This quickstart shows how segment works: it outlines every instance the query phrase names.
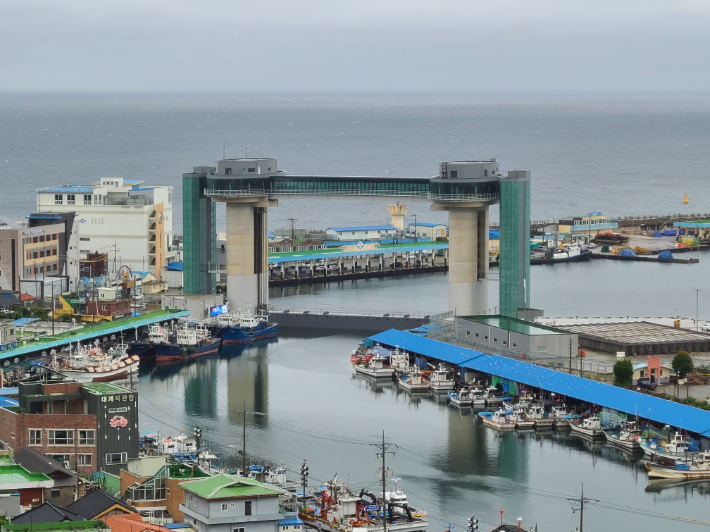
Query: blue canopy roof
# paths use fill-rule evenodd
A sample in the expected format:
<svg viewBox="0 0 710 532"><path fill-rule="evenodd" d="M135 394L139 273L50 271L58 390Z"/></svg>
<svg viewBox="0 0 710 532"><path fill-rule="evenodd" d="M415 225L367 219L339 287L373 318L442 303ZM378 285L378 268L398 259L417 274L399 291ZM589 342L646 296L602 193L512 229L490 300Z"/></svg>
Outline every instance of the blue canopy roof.
<svg viewBox="0 0 710 532"><path fill-rule="evenodd" d="M13 321L13 325L20 327L25 325L30 322L39 321L39 318L20 318Z"/></svg>
<svg viewBox="0 0 710 532"><path fill-rule="evenodd" d="M495 355L485 354L481 352L440 342L402 331L389 330L370 337L374 341L390 346L398 346L402 349L448 362L467 368L512 380L528 386L535 387L618 411L639 416L661 424L679 428L705 436L710 438L710 412L607 384L598 382L528 363Z"/></svg>
<svg viewBox="0 0 710 532"><path fill-rule="evenodd" d="M173 271L183 271L184 269L184 265L182 261L177 261L175 262L169 263L165 266L166 270Z"/></svg>
<svg viewBox="0 0 710 532"><path fill-rule="evenodd" d="M281 526L285 526L302 525L303 523L304 522L297 517L287 517L279 521L278 525Z"/></svg>
<svg viewBox="0 0 710 532"><path fill-rule="evenodd" d="M337 232L356 231L362 231L395 230L396 228L391 225L381 225L379 226L362 226L340 227L331 227L330 229Z"/></svg>

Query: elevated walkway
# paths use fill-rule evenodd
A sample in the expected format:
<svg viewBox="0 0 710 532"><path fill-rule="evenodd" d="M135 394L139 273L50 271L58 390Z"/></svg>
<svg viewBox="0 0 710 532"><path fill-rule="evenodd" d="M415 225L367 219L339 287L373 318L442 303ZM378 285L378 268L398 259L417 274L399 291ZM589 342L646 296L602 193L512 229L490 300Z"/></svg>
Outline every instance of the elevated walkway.
<svg viewBox="0 0 710 532"><path fill-rule="evenodd" d="M77 329L60 334L41 336L37 340L22 341L18 342L18 348L0 353L0 361L24 356L30 354L62 347L70 343L92 341L97 338L117 334L155 323L182 317L189 315L191 311L173 310L161 310L119 320L86 327L81 329Z"/></svg>
<svg viewBox="0 0 710 532"><path fill-rule="evenodd" d="M629 390L496 355L490 355L477 351L444 343L403 331L389 330L369 337L370 339L388 347L398 346L407 351L476 371L515 381L529 387L538 388L564 396L628 414L635 415L659 424L679 428L706 437L710 437L710 412Z"/></svg>

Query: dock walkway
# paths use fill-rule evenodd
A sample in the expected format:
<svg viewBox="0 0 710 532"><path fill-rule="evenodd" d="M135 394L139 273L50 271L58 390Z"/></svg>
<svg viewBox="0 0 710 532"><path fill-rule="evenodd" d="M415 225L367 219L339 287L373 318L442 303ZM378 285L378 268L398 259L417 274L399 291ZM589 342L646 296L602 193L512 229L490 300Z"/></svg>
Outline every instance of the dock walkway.
<svg viewBox="0 0 710 532"><path fill-rule="evenodd" d="M161 310L137 316L99 324L54 335L41 336L34 340L20 341L17 348L0 353L0 361L48 350L79 341L84 342L108 335L116 334L159 322L187 316L191 312L184 310Z"/></svg>

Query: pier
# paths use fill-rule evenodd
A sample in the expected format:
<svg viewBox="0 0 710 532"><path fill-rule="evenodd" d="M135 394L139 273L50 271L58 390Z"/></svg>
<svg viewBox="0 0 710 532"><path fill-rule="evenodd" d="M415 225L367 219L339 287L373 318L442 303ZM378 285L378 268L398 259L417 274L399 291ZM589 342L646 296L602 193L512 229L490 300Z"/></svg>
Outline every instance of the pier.
<svg viewBox="0 0 710 532"><path fill-rule="evenodd" d="M175 319L189 315L190 311L170 310L161 310L141 315L71 330L60 334L39 336L35 339L18 341L18 347L0 353L0 361L14 358L62 347L71 343L92 341L97 338L113 335L117 335L129 333L133 330L159 322Z"/></svg>
<svg viewBox="0 0 710 532"><path fill-rule="evenodd" d="M282 278L271 278L269 281L269 287L288 286L295 286L303 284L317 284L324 283L354 281L364 279L398 277L427 273L444 272L448 272L449 265L432 266L420 265L421 266L400 267L384 269L371 269L341 273L330 274L325 271L320 274L306 274L298 276L292 275L287 277L285 274Z"/></svg>
<svg viewBox="0 0 710 532"><path fill-rule="evenodd" d="M392 328L416 328L430 323L433 317L437 319L450 313L394 310L378 310L340 309L329 307L298 307L294 308L274 306L269 305L269 314L272 320L279 323L279 327L290 327L347 330L382 331Z"/></svg>

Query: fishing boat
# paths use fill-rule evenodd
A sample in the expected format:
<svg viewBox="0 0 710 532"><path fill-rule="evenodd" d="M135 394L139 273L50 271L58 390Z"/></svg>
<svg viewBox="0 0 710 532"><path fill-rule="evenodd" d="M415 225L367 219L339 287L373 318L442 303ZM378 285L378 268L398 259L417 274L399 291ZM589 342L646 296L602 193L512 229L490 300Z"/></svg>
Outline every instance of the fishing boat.
<svg viewBox="0 0 710 532"><path fill-rule="evenodd" d="M566 407L563 403L559 403L553 405L551 409L550 416L553 420L553 428L560 430L569 429L570 427L568 417L568 413Z"/></svg>
<svg viewBox="0 0 710 532"><path fill-rule="evenodd" d="M373 493L363 489L358 493L351 490L348 485L336 477L321 487L312 489L310 498L304 497L304 504L299 507L299 516L309 528L316 528L324 532L384 532L385 529L392 532L425 532L428 525L427 512L413 508L408 502L405 496L398 487L393 491L385 491L384 496L378 498Z"/></svg>
<svg viewBox="0 0 710 532"><path fill-rule="evenodd" d="M485 402L485 406L489 406L501 404L503 402L503 398L495 387L489 387L483 392L482 396Z"/></svg>
<svg viewBox="0 0 710 532"><path fill-rule="evenodd" d="M441 393L445 393L454 388L455 382L454 380L448 377L450 370L444 365L439 363L439 366L431 373L429 383L430 389L434 392Z"/></svg>
<svg viewBox="0 0 710 532"><path fill-rule="evenodd" d="M381 356L379 352L375 352L373 356L370 357L368 361L360 363L354 363L353 366L355 372L367 377L374 379L392 379L394 375L394 368L385 365L385 358Z"/></svg>
<svg viewBox="0 0 710 532"><path fill-rule="evenodd" d="M648 472L649 479L654 480L658 479L675 480L693 480L710 479L710 451L706 451L697 454L693 454L686 463L678 463L673 467L661 467L645 462L644 465Z"/></svg>
<svg viewBox="0 0 710 532"><path fill-rule="evenodd" d="M579 416L570 416L568 420L570 428L574 432L594 439L599 438L604 438L604 434L601 425L601 421L598 415L595 414L581 419Z"/></svg>
<svg viewBox="0 0 710 532"><path fill-rule="evenodd" d="M473 405L473 398L476 391L480 392L480 390L468 388L463 388L457 391L452 391L448 392L450 399L451 403L457 406L462 407L468 407Z"/></svg>
<svg viewBox="0 0 710 532"><path fill-rule="evenodd" d="M409 354L403 351L400 351L398 346L395 346L395 349L391 352L390 357L390 366L398 373L407 373L409 366Z"/></svg>
<svg viewBox="0 0 710 532"><path fill-rule="evenodd" d="M671 466L687 461L688 457L689 440L687 436L675 431L673 438L668 442L658 438L644 438L638 435L636 438L645 455L655 462Z"/></svg>
<svg viewBox="0 0 710 532"><path fill-rule="evenodd" d="M429 389L429 383L423 378L419 366L414 365L409 367L409 370L405 373L398 375L398 386L411 393L428 393Z"/></svg>
<svg viewBox="0 0 710 532"><path fill-rule="evenodd" d="M506 413L507 417L511 422L515 424L515 428L519 430L534 429L535 425L534 420L530 419L525 412L521 410Z"/></svg>
<svg viewBox="0 0 710 532"><path fill-rule="evenodd" d="M515 423L513 420L509 419L506 413L502 408L494 412L479 412L479 416L484 424L498 430L515 430Z"/></svg>
<svg viewBox="0 0 710 532"><path fill-rule="evenodd" d="M215 335L222 339L222 345L229 345L250 343L255 341L277 336L278 324L273 322L269 322L268 314L262 313L253 314L248 303L245 310L235 315L229 314L221 316L216 326Z"/></svg>
<svg viewBox="0 0 710 532"><path fill-rule="evenodd" d="M222 338L212 338L208 329L203 325L195 325L187 323L177 331L176 340L177 345L180 346L185 354L193 358L214 354L218 353Z"/></svg>
<svg viewBox="0 0 710 532"><path fill-rule="evenodd" d="M541 404L531 404L527 410L527 416L534 421L534 425L536 429L552 429L555 419L548 413L544 409Z"/></svg>
<svg viewBox="0 0 710 532"><path fill-rule="evenodd" d="M486 404L485 390L479 388L475 388L471 390L472 407L476 407L485 406Z"/></svg>
<svg viewBox="0 0 710 532"><path fill-rule="evenodd" d="M140 360L138 356L128 354L128 347L124 345L114 346L106 352L100 349L98 339L93 347L77 344L76 348L70 347L69 351L59 353L53 352L50 367L54 370L62 374L67 378L79 382L108 382L123 379L138 372Z"/></svg>
<svg viewBox="0 0 710 532"><path fill-rule="evenodd" d="M618 427L603 429L604 436L609 444L622 450L631 452L641 450L641 446L637 438L639 434L638 425L634 422L628 422Z"/></svg>

